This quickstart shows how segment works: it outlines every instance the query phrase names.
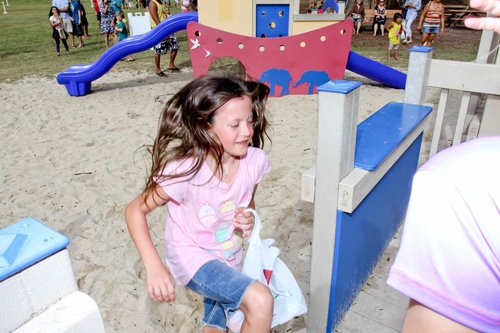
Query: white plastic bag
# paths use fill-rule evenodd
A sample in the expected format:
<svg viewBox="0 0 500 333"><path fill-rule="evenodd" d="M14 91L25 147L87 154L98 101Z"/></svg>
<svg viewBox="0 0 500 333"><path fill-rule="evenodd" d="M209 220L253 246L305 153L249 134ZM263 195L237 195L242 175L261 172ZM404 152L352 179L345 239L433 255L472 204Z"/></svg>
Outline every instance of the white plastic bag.
<svg viewBox="0 0 500 333"><path fill-rule="evenodd" d="M252 209L245 210L252 212L255 218L255 224L251 235L248 240L249 244L243 267L242 272L268 286L273 294L274 302L274 310L273 314L272 327L282 324L297 316L301 315L307 312L307 306L302 292L295 279L285 263L278 258L280 251L277 247L273 246L274 239L260 239L260 232L262 228L260 219L257 213ZM242 312L238 310L228 319L227 324L229 328L232 332L239 333L244 317Z"/></svg>

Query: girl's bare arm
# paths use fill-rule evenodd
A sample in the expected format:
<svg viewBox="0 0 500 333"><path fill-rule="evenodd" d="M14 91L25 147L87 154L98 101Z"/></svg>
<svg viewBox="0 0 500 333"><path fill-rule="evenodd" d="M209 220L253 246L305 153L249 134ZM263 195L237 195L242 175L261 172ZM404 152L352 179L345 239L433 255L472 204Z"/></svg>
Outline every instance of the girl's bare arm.
<svg viewBox="0 0 500 333"><path fill-rule="evenodd" d="M162 260L152 241L150 234L146 215L159 206L163 206L168 201L168 197L160 187L157 188L158 193L154 192L144 200L143 194L137 197L126 207L125 216L128 229L146 269L148 294L154 300L160 302L171 302L175 300L175 281Z"/></svg>

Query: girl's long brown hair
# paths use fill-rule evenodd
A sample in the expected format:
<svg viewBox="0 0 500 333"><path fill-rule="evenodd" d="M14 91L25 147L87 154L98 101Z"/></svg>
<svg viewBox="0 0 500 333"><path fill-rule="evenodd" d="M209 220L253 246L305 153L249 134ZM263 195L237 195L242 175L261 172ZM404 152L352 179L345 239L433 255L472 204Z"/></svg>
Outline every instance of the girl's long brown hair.
<svg viewBox="0 0 500 333"><path fill-rule="evenodd" d="M266 116L266 104L270 88L258 82L246 81L232 77L225 77L205 76L190 82L168 101L160 116L157 135L153 145L150 149L152 160L152 166L143 193L144 200L156 190L156 184L166 179L173 179L181 177L194 177L209 155L217 163L216 169L222 171L222 157L224 151L222 145L212 138L209 132L211 122L216 111L228 101L238 97L249 96L252 101L252 109L254 132L251 142L252 146L260 148L264 147L264 137L269 137L267 133L268 122ZM183 160L191 157L194 161L189 169L182 173L176 174L163 174L164 167L171 162Z"/></svg>

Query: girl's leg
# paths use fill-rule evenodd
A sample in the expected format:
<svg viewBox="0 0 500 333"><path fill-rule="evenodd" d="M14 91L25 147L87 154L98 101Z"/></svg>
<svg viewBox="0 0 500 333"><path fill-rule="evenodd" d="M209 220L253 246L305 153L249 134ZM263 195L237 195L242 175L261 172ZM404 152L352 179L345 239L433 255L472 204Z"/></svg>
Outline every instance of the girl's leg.
<svg viewBox="0 0 500 333"><path fill-rule="evenodd" d="M225 331L218 329L214 327L206 326L204 326L203 331L203 333L227 333L227 331Z"/></svg>
<svg viewBox="0 0 500 333"><path fill-rule="evenodd" d="M394 56L395 60L398 60L398 49L395 49L394 54L395 52L395 58Z"/></svg>
<svg viewBox="0 0 500 333"><path fill-rule="evenodd" d="M433 43L433 41L436 35L435 33L430 33L432 34L429 34L427 41L427 45L425 46L431 47Z"/></svg>
<svg viewBox="0 0 500 333"><path fill-rule="evenodd" d="M54 38L55 42L56 55L59 56L60 54L60 38Z"/></svg>
<svg viewBox="0 0 500 333"><path fill-rule="evenodd" d="M106 50L107 49L109 49L109 33L107 32L105 32L105 37L104 35L105 41Z"/></svg>
<svg viewBox="0 0 500 333"><path fill-rule="evenodd" d="M360 34L359 33L361 26L361 21L358 21L357 24L356 34Z"/></svg>
<svg viewBox="0 0 500 333"><path fill-rule="evenodd" d="M384 36L384 32L385 26L382 24L380 27L381 32L381 36Z"/></svg>
<svg viewBox="0 0 500 333"><path fill-rule="evenodd" d="M376 36L378 28L378 24L376 22L374 25L374 31L373 36Z"/></svg>
<svg viewBox="0 0 500 333"><path fill-rule="evenodd" d="M391 53L391 49L389 48L388 47L387 56L387 60L390 60Z"/></svg>
<svg viewBox="0 0 500 333"><path fill-rule="evenodd" d="M422 33L421 41L419 42L419 46L423 46L426 43L429 36L429 34L427 33Z"/></svg>
<svg viewBox="0 0 500 333"><path fill-rule="evenodd" d="M268 287L259 282L254 282L248 287L240 307L245 316L241 330L241 333L266 333L270 331L273 314L273 297Z"/></svg>
<svg viewBox="0 0 500 333"><path fill-rule="evenodd" d="M69 48L67 42L67 40L66 39L62 39L63 44L67 54L69 54Z"/></svg>

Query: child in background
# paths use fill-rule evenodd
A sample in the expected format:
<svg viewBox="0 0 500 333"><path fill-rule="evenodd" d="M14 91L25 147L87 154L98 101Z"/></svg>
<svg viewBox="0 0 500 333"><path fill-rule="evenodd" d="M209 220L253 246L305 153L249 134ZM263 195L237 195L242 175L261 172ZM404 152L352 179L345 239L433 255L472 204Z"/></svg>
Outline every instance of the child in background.
<svg viewBox="0 0 500 333"><path fill-rule="evenodd" d="M52 6L49 13L49 23L53 30L52 37L55 41L56 49L56 55L60 57L60 42L62 41L67 54L69 54L69 48L67 43L67 39L68 35L63 26L62 22L62 18L60 17L60 13L58 7Z"/></svg>
<svg viewBox="0 0 500 333"><path fill-rule="evenodd" d="M77 0L81 8L81 22L80 24L82 29L83 35L83 37L87 38L91 36L88 31L88 20L87 20L85 8L81 0Z"/></svg>
<svg viewBox="0 0 500 333"><path fill-rule="evenodd" d="M419 46L426 46L431 47L435 38L438 33L444 33L444 21L445 17L444 12L444 6L441 2L441 0L431 0L425 7L420 17L419 23L417 29L422 32L422 37Z"/></svg>
<svg viewBox="0 0 500 333"><path fill-rule="evenodd" d="M253 214L243 211L248 207L255 208L254 198L258 183L271 170L266 153L261 149L268 125L265 106L270 89L261 83L245 81L234 78L206 76L190 82L168 101L160 116L158 134L151 149L152 157L152 167L144 190L128 205L125 214L128 229L145 266L148 294L154 300L160 302L171 302L175 300L175 283L188 287L204 297L205 314L203 320L205 326L203 332L227 332L226 315L239 308L245 316L241 332L269 333L273 314L273 298L267 286L241 273L242 261L242 237L250 236L254 223ZM165 250L168 268L163 263L151 239L146 216L156 208L167 205L167 224L165 228Z"/></svg>
<svg viewBox="0 0 500 333"><path fill-rule="evenodd" d="M388 26L389 45L387 53L387 60L390 60L391 56L391 50L394 50L394 59L398 61L398 51L401 40L400 37L404 30L402 26L402 17L401 13L395 13L393 21Z"/></svg>
<svg viewBox="0 0 500 333"><path fill-rule="evenodd" d="M101 4L100 10L101 16L100 27L101 33L104 34L106 49L110 48L109 41L110 37L114 32L114 26L115 12L110 4L110 0L104 0Z"/></svg>
<svg viewBox="0 0 500 333"><path fill-rule="evenodd" d="M79 44L77 48L80 48L84 46L83 39L83 32L81 24L82 10L81 6L78 0L70 0L69 3L70 10L73 23L73 35L79 39ZM71 46L75 47L77 46L73 45Z"/></svg>
<svg viewBox="0 0 500 333"><path fill-rule="evenodd" d="M119 41L121 41L128 37L128 26L124 20L124 14L121 10L116 15L116 19L117 23L115 26L115 31ZM129 55L124 59L127 61L134 61L135 59L130 55Z"/></svg>

